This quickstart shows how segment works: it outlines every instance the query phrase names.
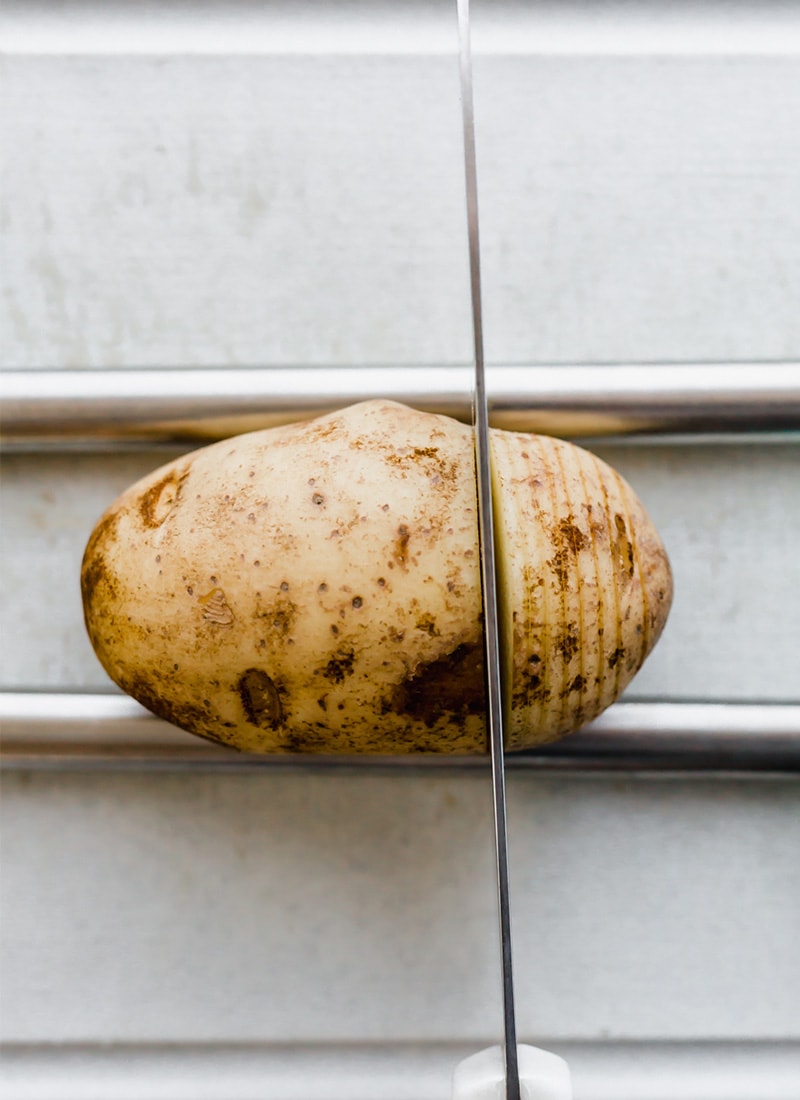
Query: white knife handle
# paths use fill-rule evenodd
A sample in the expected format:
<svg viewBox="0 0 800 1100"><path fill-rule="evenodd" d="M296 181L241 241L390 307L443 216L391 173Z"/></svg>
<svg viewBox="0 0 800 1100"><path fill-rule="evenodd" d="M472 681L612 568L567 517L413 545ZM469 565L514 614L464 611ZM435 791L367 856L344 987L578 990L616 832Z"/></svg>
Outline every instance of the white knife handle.
<svg viewBox="0 0 800 1100"><path fill-rule="evenodd" d="M519 1045L517 1049L518 1055L521 1100L573 1100L570 1072L567 1063L557 1055L528 1045ZM459 1063L454 1071L452 1100L505 1100L505 1081L503 1051L500 1046L494 1046L471 1056Z"/></svg>

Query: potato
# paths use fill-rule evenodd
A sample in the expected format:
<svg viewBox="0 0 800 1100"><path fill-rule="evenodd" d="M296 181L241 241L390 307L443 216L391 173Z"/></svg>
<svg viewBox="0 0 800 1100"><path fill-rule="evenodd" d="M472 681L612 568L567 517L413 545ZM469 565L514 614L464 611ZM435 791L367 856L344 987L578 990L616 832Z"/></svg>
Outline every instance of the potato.
<svg viewBox="0 0 800 1100"><path fill-rule="evenodd" d="M209 446L163 467L129 489L103 516L89 540L81 572L86 625L97 655L113 680L156 714L191 732L243 750L338 753L485 752L482 613L472 430L463 424L386 401L369 401L306 423L255 432ZM617 697L658 639L672 599L670 570L662 544L634 493L612 469L579 448L548 438L492 430L504 657L507 747L522 748L555 739L593 717Z"/></svg>

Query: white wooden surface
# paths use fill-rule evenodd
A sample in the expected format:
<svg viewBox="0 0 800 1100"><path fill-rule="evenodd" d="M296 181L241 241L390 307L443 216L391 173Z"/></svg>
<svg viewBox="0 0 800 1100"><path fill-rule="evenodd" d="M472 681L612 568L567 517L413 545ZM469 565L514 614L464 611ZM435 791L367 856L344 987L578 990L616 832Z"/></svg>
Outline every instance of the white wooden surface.
<svg viewBox="0 0 800 1100"><path fill-rule="evenodd" d="M19 775L4 781L4 935L11 946L3 965L5 1038L18 1044L7 1060L3 1096L346 1097L446 1096L449 1073L465 1050L482 1048L497 1032L497 970L489 791L480 777L272 776L231 777ZM514 775L509 785L520 1038L554 1046L584 1043L570 1058L587 1082L583 1097L633 1098L678 1096L762 1099L797 1096L799 1044L797 901L800 883L797 784L545 780ZM223 1044L221 1065L208 1070L200 1045ZM709 1059L698 1039L728 1041Z"/></svg>
<svg viewBox="0 0 800 1100"><path fill-rule="evenodd" d="M0 360L5 367L466 361L469 333L456 68L446 48L448 6L228 5L146 5L60 5L7 3L0 17L0 223L3 235ZM80 1098L447 1097L451 1065L499 1034L488 793L478 776L117 776L9 775L2 786L2 1039L10 1045L0 1079L3 1100ZM478 8L476 82L489 360L800 359L800 53L797 4L651 4ZM794 783L545 779L521 775L509 783L521 1038L568 1051L580 1100L794 1100L800 1093L798 789ZM601 447L638 488L665 536L675 566L677 595L669 630L631 693L667 697L797 699L800 676L800 476L793 446ZM3 461L2 687L106 688L84 636L77 590L78 559L94 519L114 496L161 455L17 457Z"/></svg>
<svg viewBox="0 0 800 1100"><path fill-rule="evenodd" d="M316 776L83 776L25 775L5 779L5 890L18 899L3 920L16 949L4 964L7 1039L67 1041L474 1042L477 1051L496 1026L498 961L491 839L491 797L484 777ZM634 780L551 780L512 776L508 785L521 1042L541 1036L557 1040L788 1039L798 1036L800 951L797 933L800 826L794 782L638 782Z"/></svg>
<svg viewBox="0 0 800 1100"><path fill-rule="evenodd" d="M3 173L7 279L2 300L5 362L16 366L268 363L454 362L468 359L469 341L459 109L450 56L7 56L3 62ZM476 93L485 274L487 358L498 362L792 358L800 343L800 315L792 289L799 281L800 63L797 56L539 57L487 55L476 59Z"/></svg>
<svg viewBox="0 0 800 1100"><path fill-rule="evenodd" d="M12 1096L24 1095L27 1100L105 1100L110 1096L122 1100L183 1100L275 1100L376 1100L450 1100L449 1078L454 1065L474 1050L467 1045L418 1044L323 1046L198 1045L74 1048L66 1055L61 1049L6 1048L5 1066ZM797 1100L799 1047L791 1043L724 1044L712 1042L699 1044L621 1043L552 1043L569 1062L576 1098L588 1100L705 1100L722 1096L727 1100Z"/></svg>

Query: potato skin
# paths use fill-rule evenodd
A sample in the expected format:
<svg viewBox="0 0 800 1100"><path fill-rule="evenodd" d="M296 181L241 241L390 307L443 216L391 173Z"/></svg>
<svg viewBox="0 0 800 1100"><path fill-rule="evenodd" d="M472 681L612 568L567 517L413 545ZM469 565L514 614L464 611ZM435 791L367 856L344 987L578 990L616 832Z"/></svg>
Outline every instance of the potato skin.
<svg viewBox="0 0 800 1100"><path fill-rule="evenodd" d="M131 487L103 516L88 542L81 573L86 626L98 656L113 681L155 713L193 733L250 752L485 753L482 620L473 444L470 427L386 401L369 401L307 423L241 435L174 461ZM659 636L671 600L671 577L663 546L635 495L613 470L581 449L548 438L492 431L492 442L505 652L507 747L522 748L552 740L591 719L617 697Z"/></svg>

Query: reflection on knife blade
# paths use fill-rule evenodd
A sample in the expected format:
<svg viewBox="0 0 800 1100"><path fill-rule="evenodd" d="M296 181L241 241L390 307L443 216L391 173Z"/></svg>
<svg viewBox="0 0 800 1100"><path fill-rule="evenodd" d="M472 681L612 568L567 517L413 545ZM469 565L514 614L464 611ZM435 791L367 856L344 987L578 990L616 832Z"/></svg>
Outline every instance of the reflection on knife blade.
<svg viewBox="0 0 800 1100"><path fill-rule="evenodd" d="M475 362L475 387L473 413L477 478L487 684L487 713L492 767L498 894L501 944L506 1100L520 1100L520 1087L517 1054L512 963L503 737L499 629L489 441L488 406L485 381L482 314L478 204L471 56L469 0L458 0L461 91L465 164L470 276Z"/></svg>

